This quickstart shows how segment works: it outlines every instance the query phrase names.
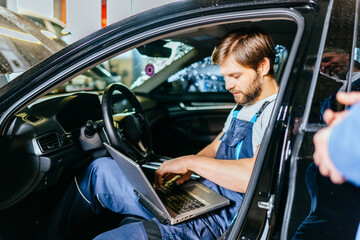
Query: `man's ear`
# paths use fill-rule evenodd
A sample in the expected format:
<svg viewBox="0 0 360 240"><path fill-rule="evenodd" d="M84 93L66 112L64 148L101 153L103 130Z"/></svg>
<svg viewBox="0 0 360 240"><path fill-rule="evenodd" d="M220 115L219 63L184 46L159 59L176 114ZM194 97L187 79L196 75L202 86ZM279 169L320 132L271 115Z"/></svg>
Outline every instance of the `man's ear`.
<svg viewBox="0 0 360 240"><path fill-rule="evenodd" d="M350 55L348 53L344 53L345 58L348 60L350 59Z"/></svg>
<svg viewBox="0 0 360 240"><path fill-rule="evenodd" d="M269 59L265 57L260 63L258 68L258 72L260 72L262 76L266 76L269 73L270 69L270 61Z"/></svg>

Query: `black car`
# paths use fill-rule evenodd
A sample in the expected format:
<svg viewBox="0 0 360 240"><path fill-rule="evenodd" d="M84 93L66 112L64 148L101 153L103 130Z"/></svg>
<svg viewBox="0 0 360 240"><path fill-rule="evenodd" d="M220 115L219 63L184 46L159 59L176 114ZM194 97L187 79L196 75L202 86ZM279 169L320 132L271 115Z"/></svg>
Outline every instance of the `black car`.
<svg viewBox="0 0 360 240"><path fill-rule="evenodd" d="M109 142L142 164L143 169L150 175L162 161L172 157L195 153L211 142L221 130L229 112L234 106L233 97L224 88L224 81L217 66L212 66L210 57L214 48L221 38L230 31L243 27L260 27L271 35L276 45L276 78L280 89L268 128L263 139L249 185L236 221L223 235L222 239L291 239L305 218L318 207L307 188L305 178L307 170L312 163L313 146L312 137L324 124L321 115L324 101L350 80L340 79L321 72L322 55L325 48L334 47L343 49L351 55L348 75L352 75L359 58L359 2L354 0L304 0L290 1L190 0L176 2L141 13L108 26L62 49L3 86L0 90L0 239L33 239L44 218L52 211L71 179L96 158L108 155L102 142ZM338 222L321 231L337 232L354 237L359 219L359 190L350 184L332 185L329 179L318 176L319 181L326 182L327 194L321 201L331 209L328 213L329 222ZM107 82L97 82L91 77L86 77L87 70L100 65L132 91L122 94L114 92L111 103L102 100ZM83 230L91 237L117 224L119 219L110 213L104 217L86 225ZM114 122L103 116L103 110L111 107L116 129L127 141L118 143L104 125ZM135 147L133 136L142 133L144 147ZM138 123L133 116L143 116ZM145 115L149 124L144 124ZM337 110L344 107L336 105Z"/></svg>

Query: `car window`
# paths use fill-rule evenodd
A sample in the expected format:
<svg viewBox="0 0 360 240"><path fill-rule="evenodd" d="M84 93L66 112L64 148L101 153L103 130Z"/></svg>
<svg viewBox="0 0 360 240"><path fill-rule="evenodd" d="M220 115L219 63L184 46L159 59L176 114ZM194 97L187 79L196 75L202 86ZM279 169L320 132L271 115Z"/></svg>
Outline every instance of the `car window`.
<svg viewBox="0 0 360 240"><path fill-rule="evenodd" d="M342 110L345 107L341 105L336 101L336 93L340 91L347 91L350 79L359 78L358 67L352 68L350 66L358 62L353 60L356 58L355 51L353 53L353 31L355 15L355 11L350 11L345 14L336 12L332 14L329 26L328 34L321 59L320 67L313 102L311 108L309 119L309 123L324 123L322 116L326 109L332 109L336 111ZM352 1L346 4L350 6L354 3Z"/></svg>
<svg viewBox="0 0 360 240"><path fill-rule="evenodd" d="M131 88L135 88L141 85L148 80L155 76L166 67L182 57L194 48L181 42L168 40L170 41L158 41L130 50L115 57L103 63L96 68L88 71L76 77L62 86L52 91L52 93L67 92L82 90L89 90L91 91L104 90L106 86L114 82L120 82Z"/></svg>
<svg viewBox="0 0 360 240"><path fill-rule="evenodd" d="M162 70L164 68L180 58L193 49L193 47L187 45L181 42L169 41L164 44L162 49L169 49L169 52L168 56L163 55L159 52L151 52L155 50L151 50L150 54L145 51L141 53L138 49L132 51L133 55L133 59L137 60L133 67L133 82L131 82L131 88L135 88L135 87L139 86Z"/></svg>
<svg viewBox="0 0 360 240"><path fill-rule="evenodd" d="M211 64L211 56L212 48L204 52L199 52L192 46L178 40L174 41L169 39L161 40L132 49L113 58L101 64L101 69L107 72L106 74L98 73L94 73L94 69L89 70L60 87L50 93L70 92L79 90L90 91L104 90L106 86L114 82L120 82L133 89L138 88L150 79L157 78L163 70L167 75L178 68L179 70L169 75L165 80L161 89L158 90L158 93L169 95L173 94L194 93L228 92L225 88L225 82L220 70L219 66ZM285 46L277 44L275 47L276 56L274 66L275 73L277 78L288 55L288 51ZM193 55L192 60L186 60L189 55ZM170 69L167 69L168 65Z"/></svg>
<svg viewBox="0 0 360 240"><path fill-rule="evenodd" d="M220 71L220 67L217 65L213 65L211 60L211 56L208 56L203 59L194 63L189 66L182 69L176 73L170 76L167 81L168 85L166 93L171 94L191 93L218 92L227 92L225 85L225 81L223 76ZM281 67L285 60L288 52L285 46L280 45L276 45L275 48L276 57L275 59L274 68L276 75L280 71Z"/></svg>
<svg viewBox="0 0 360 240"><path fill-rule="evenodd" d="M80 91L100 91L105 89L107 85L116 82L120 82L121 78L118 76L112 76L110 72L107 71L103 65L99 65L75 77L71 80L63 85L57 88L50 92L50 94L66 93Z"/></svg>
<svg viewBox="0 0 360 240"><path fill-rule="evenodd" d="M354 55L352 65L352 71L351 84L348 84L346 90L347 91L360 91L360 43L359 45L360 39L360 35L359 24L357 27L357 33L355 37L356 39L356 44L354 50Z"/></svg>
<svg viewBox="0 0 360 240"><path fill-rule="evenodd" d="M208 56L203 59L194 63L189 66L182 69L176 73L170 76L167 81L168 85L168 93L175 93L200 92L223 92L227 91L225 88L225 83L224 78L220 72L220 67L217 65L213 65L211 61L211 56Z"/></svg>

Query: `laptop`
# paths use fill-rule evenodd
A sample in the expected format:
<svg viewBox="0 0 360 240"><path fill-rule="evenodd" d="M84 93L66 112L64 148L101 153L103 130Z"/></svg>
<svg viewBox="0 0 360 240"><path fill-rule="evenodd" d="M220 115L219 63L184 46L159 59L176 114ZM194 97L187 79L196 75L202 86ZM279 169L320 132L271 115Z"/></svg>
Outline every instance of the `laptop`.
<svg viewBox="0 0 360 240"><path fill-rule="evenodd" d="M158 191L155 188L149 181L142 170L139 164L138 164L108 144L104 143L107 149L131 184L135 193L139 198L139 203L163 224L169 224L173 225L211 211L230 204L230 200L192 179L179 186L178 187L175 183L176 178L170 181ZM170 196L165 194L170 193L174 194ZM175 186L175 190L170 189Z"/></svg>

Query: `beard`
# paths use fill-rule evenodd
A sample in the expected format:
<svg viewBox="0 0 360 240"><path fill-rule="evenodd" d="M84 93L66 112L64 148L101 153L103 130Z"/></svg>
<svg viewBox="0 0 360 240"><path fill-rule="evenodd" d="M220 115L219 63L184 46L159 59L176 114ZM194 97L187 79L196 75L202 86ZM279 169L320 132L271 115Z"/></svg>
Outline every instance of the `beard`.
<svg viewBox="0 0 360 240"><path fill-rule="evenodd" d="M243 105L251 103L259 96L262 91L262 85L260 81L260 75L257 73L252 83L246 90L246 92L240 91L241 95L236 97L234 96L235 101L240 105Z"/></svg>
<svg viewBox="0 0 360 240"><path fill-rule="evenodd" d="M346 76L348 71L348 69L345 65L338 63L331 65L324 68L323 72L329 75L329 76L338 78L344 80L346 80Z"/></svg>

